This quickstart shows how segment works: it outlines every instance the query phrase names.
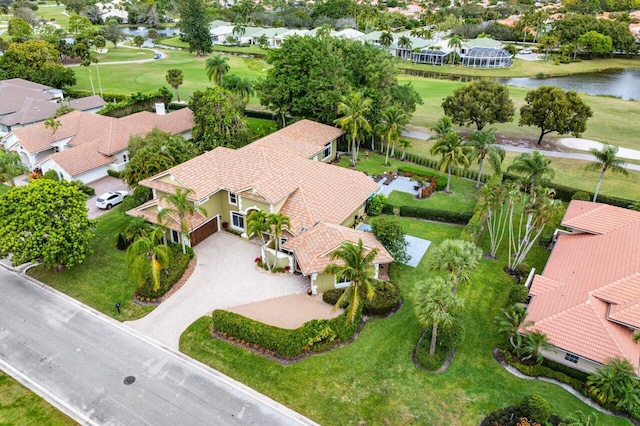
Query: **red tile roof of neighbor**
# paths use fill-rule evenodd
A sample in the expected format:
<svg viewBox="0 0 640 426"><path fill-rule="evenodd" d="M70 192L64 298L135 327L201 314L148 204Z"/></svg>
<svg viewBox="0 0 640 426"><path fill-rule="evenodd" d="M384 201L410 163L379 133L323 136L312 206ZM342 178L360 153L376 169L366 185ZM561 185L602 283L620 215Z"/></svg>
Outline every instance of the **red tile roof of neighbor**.
<svg viewBox="0 0 640 426"><path fill-rule="evenodd" d="M542 274L534 277L530 292L533 296L528 308L527 321L533 321L534 325L526 329L536 329L546 333L550 343L564 350L600 363L616 357L626 357L637 370L640 362L640 347L632 342L633 329L640 329L640 212L603 204L580 201L572 201L561 224L573 230L571 234L560 233L555 246Z"/></svg>

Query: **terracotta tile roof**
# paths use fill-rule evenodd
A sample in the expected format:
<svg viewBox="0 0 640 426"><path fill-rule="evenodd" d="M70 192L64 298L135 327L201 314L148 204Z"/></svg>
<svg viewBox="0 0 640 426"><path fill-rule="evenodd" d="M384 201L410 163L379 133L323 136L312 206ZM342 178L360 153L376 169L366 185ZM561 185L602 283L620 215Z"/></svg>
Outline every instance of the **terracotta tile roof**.
<svg viewBox="0 0 640 426"><path fill-rule="evenodd" d="M331 259L330 254L346 242L357 244L361 238L368 254L373 248L378 248L379 252L374 259L374 263L383 264L392 262L393 258L372 233L364 232L338 225L325 223L319 223L298 236L288 240L283 244L283 248L289 249L295 253L301 271L306 275L323 272L326 267L331 264L342 264L339 259Z"/></svg>
<svg viewBox="0 0 640 426"><path fill-rule="evenodd" d="M159 212L170 205L166 200L161 198L157 199L151 200L137 207L126 212L127 215L141 217L150 223L159 224L158 217ZM177 215L167 214L163 219L161 225L176 231L181 231L181 226L179 217ZM195 214L187 216L188 223L191 230L195 229L206 222L208 219L198 211Z"/></svg>
<svg viewBox="0 0 640 426"><path fill-rule="evenodd" d="M159 115L151 112L145 111L129 115L130 116L122 117L120 120L131 123L135 123L147 126L156 127L163 131L168 132L174 135L190 130L195 124L192 111L188 108L183 108L164 115Z"/></svg>
<svg viewBox="0 0 640 426"><path fill-rule="evenodd" d="M560 235L542 274L535 277L530 292L533 296L528 308L527 320L535 322L535 328L539 328L547 334L551 343L558 347L598 362L604 362L608 357L625 356L637 368L639 364L640 349L631 342L632 329L613 322L617 321L640 329L640 229L640 213L625 209L602 204L579 201L572 201L562 222L566 227L575 228L573 233Z"/></svg>
<svg viewBox="0 0 640 426"><path fill-rule="evenodd" d="M275 149L279 152L283 152L296 153L305 158L310 158L319 152L322 151L327 143L346 133L341 129L304 119L256 141L242 148L242 150L249 150L257 148L268 148Z"/></svg>
<svg viewBox="0 0 640 426"><path fill-rule="evenodd" d="M98 142L88 143L50 155L48 158L52 160L73 177L97 168L111 163L115 160L114 157L102 154L97 149Z"/></svg>

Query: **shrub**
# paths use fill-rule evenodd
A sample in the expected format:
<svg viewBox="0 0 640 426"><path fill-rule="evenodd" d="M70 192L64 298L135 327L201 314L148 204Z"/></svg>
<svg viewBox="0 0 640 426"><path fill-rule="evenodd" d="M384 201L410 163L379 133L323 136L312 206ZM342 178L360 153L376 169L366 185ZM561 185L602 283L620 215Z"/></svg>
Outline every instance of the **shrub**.
<svg viewBox="0 0 640 426"><path fill-rule="evenodd" d="M120 179L122 178L122 173L123 172L119 171L108 169L107 172L108 175L112 177L114 177Z"/></svg>
<svg viewBox="0 0 640 426"><path fill-rule="evenodd" d="M117 239L117 249L122 251L126 250L126 249L128 246L127 242L122 234L123 233L119 233Z"/></svg>
<svg viewBox="0 0 640 426"><path fill-rule="evenodd" d="M533 394L529 394L524 397L518 406L522 412L529 420L533 420L543 424L549 421L552 411L551 407L547 401L541 396Z"/></svg>
<svg viewBox="0 0 640 426"><path fill-rule="evenodd" d="M431 339L431 325L427 328L425 333L420 341L416 351L416 359L419 365L429 370L434 371L441 367L444 363L451 350L455 349L460 342L464 339L465 331L464 324L457 318L450 327L439 327L436 343L436 350L433 356L429 354Z"/></svg>
<svg viewBox="0 0 640 426"><path fill-rule="evenodd" d="M414 206L400 206L400 216L419 218L441 222L461 224L467 224L471 219L474 213L469 211L465 212L457 212Z"/></svg>
<svg viewBox="0 0 640 426"><path fill-rule="evenodd" d="M81 181L79 180L74 180L76 181L72 181L78 188L79 189L84 193L89 196L91 196L95 195L95 189L86 185Z"/></svg>
<svg viewBox="0 0 640 426"><path fill-rule="evenodd" d="M571 198L573 200L590 201L591 197L590 196L587 192L583 191L578 191L574 193Z"/></svg>
<svg viewBox="0 0 640 426"><path fill-rule="evenodd" d="M510 306L516 303L522 303L528 298L529 292L528 288L520 284L516 284L511 287L508 298L507 306Z"/></svg>
<svg viewBox="0 0 640 426"><path fill-rule="evenodd" d="M393 214L394 212L394 205L389 203L387 203L383 206L381 214L382 213L387 214Z"/></svg>
<svg viewBox="0 0 640 426"><path fill-rule="evenodd" d="M55 181L59 181L59 176L57 172L55 170L51 169L44 173L42 177L45 179L53 180Z"/></svg>
<svg viewBox="0 0 640 426"><path fill-rule="evenodd" d="M140 298L148 298L152 299L161 297L170 290L173 285L182 277L188 266L190 259L189 254L182 253L182 248L180 244L172 244L169 245L171 250L171 258L169 266L165 270L161 272L160 283L160 288L156 291L154 291L151 279L147 280L144 284L138 287L135 294Z"/></svg>
<svg viewBox="0 0 640 426"><path fill-rule="evenodd" d="M170 102L172 98L172 92L164 86L157 91L148 93L143 93L139 92L115 103L109 103L98 112L98 114L114 117L123 117L141 111L151 111L157 102L162 102L166 104Z"/></svg>
<svg viewBox="0 0 640 426"><path fill-rule="evenodd" d="M447 176L436 171L426 171L414 166L401 166L398 168L398 172L410 175L417 175L427 177L432 177L432 176L436 178L436 190L441 191L446 188L447 180Z"/></svg>
<svg viewBox="0 0 640 426"><path fill-rule="evenodd" d="M125 197L122 203L122 210L126 211L130 210L148 201L152 198L152 189L142 186L137 186L132 192L129 196Z"/></svg>
<svg viewBox="0 0 640 426"><path fill-rule="evenodd" d="M386 283L375 286L375 294L372 300L364 300L363 305L363 314L371 316L385 316L394 310L400 302L400 294L398 289L396 286ZM333 289L323 293L323 301L331 305L335 305L346 289ZM346 308L347 304L341 307Z"/></svg>
<svg viewBox="0 0 640 426"><path fill-rule="evenodd" d="M376 216L380 215L384 208L387 203L387 197L383 194L377 194L367 200L366 207L366 213L370 216Z"/></svg>

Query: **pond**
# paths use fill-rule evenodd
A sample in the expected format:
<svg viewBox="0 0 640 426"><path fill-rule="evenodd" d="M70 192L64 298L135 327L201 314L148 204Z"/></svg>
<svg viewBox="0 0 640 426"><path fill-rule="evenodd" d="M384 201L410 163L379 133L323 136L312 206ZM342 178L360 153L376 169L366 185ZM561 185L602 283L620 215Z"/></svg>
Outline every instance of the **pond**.
<svg viewBox="0 0 640 426"><path fill-rule="evenodd" d="M139 27L135 28L125 27L120 29L126 36L133 37L140 35L146 38L148 37L148 27ZM160 28L156 30L158 34L159 38L165 38L180 34L180 30L177 28Z"/></svg>
<svg viewBox="0 0 640 426"><path fill-rule="evenodd" d="M571 75L558 77L538 78L500 78L495 80L501 83L513 86L529 88L533 89L543 85L550 85L557 86L565 90L572 90L591 95L604 95L613 96L625 100L635 100L640 101L640 69L626 69L622 70L608 70L600 72Z"/></svg>

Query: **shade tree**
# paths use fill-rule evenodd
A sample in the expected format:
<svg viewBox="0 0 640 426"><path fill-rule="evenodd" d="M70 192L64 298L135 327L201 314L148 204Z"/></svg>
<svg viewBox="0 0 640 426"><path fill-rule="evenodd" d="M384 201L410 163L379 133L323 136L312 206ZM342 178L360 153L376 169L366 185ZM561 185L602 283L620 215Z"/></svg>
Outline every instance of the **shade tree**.
<svg viewBox="0 0 640 426"><path fill-rule="evenodd" d="M454 124L464 126L475 125L477 130L481 130L488 124L512 122L515 109L506 86L490 80L476 80L455 90L452 95L447 96L442 104L445 115L449 116Z"/></svg>

